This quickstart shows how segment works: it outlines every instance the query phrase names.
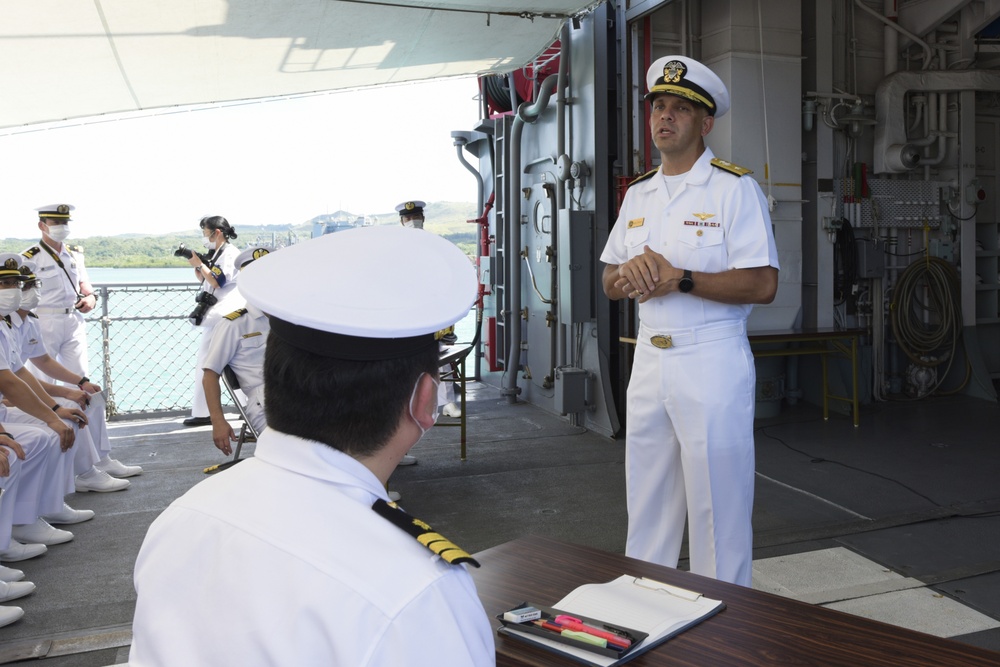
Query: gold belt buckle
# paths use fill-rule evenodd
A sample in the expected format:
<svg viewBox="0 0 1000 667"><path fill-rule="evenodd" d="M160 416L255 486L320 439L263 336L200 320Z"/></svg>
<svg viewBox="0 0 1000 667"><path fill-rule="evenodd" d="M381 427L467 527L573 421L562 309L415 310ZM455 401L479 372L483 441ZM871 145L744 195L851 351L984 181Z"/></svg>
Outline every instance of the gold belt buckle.
<svg viewBox="0 0 1000 667"><path fill-rule="evenodd" d="M658 348L663 349L673 348L672 336L668 335L664 336L662 335L657 335L650 338L652 345Z"/></svg>

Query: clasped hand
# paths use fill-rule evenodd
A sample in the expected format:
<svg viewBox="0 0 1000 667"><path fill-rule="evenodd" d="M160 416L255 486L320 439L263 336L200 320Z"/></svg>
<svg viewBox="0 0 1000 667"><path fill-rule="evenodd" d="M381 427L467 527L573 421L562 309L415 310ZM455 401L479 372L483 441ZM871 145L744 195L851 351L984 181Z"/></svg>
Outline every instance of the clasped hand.
<svg viewBox="0 0 1000 667"><path fill-rule="evenodd" d="M619 278L614 284L616 288L620 289L626 298L637 299L639 303L643 303L656 296L662 296L670 291L665 277L672 265L669 261L646 245L642 254L638 255L618 267Z"/></svg>

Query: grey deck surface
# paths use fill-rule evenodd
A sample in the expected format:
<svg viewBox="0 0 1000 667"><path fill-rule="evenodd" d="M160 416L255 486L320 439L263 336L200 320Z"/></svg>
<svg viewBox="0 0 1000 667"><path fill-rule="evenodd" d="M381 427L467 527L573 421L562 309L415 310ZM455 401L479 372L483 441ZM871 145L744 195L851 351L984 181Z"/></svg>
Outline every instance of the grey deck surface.
<svg viewBox="0 0 1000 667"><path fill-rule="evenodd" d="M839 413L824 422L817 407L803 404L757 423L757 483L755 512L755 586L759 559L763 578L789 554L856 554L907 580L927 585L935 598L956 602L988 624L1000 625L1000 409L993 403L958 397L863 406L860 429ZM624 443L585 431L525 403L510 405L495 388L473 383L469 392L468 459L459 461L458 428L434 428L413 450L420 463L396 470L389 487L402 493L402 506L472 553L533 532L621 553L625 543ZM127 491L109 494L77 494L67 497L72 507L95 509L96 519L70 528L77 538L37 559L15 563L39 589L30 596L13 602L26 610L23 620L0 630L0 664L95 667L127 662L134 597L131 568L148 525L175 497L205 478L202 468L223 459L210 443L210 428L186 428L175 418L111 423L116 459L145 467ZM956 639L1000 651L1000 629L989 627L972 632L952 631ZM860 605L877 598L856 593L846 603Z"/></svg>

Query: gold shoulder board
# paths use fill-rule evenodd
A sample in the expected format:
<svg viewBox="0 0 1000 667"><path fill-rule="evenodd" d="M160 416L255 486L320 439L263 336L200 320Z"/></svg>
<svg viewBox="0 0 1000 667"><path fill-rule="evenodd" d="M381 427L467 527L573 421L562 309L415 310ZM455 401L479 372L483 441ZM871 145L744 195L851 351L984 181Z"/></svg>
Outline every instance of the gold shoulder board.
<svg viewBox="0 0 1000 667"><path fill-rule="evenodd" d="M26 250L21 253L26 258L30 259L40 252L40 246L34 246Z"/></svg>
<svg viewBox="0 0 1000 667"><path fill-rule="evenodd" d="M81 254L85 251L84 250L83 246L79 245L72 245L74 246L69 246L69 251Z"/></svg>
<svg viewBox="0 0 1000 667"><path fill-rule="evenodd" d="M658 168L650 171L638 177L630 182L629 185L630 186L643 181L647 180L657 173Z"/></svg>
<svg viewBox="0 0 1000 667"><path fill-rule="evenodd" d="M426 523L409 515L394 503L379 499L373 504L372 509L378 514L406 532L434 553L450 564L456 564L467 563L476 567L480 567L479 563L468 553L435 531Z"/></svg>
<svg viewBox="0 0 1000 667"><path fill-rule="evenodd" d="M718 158L714 158L710 161L713 166L734 174L738 176L742 176L746 174L753 173L750 169L746 168Z"/></svg>
<svg viewBox="0 0 1000 667"><path fill-rule="evenodd" d="M248 311L246 308L242 308L225 315L224 318L232 321L237 319L247 313Z"/></svg>

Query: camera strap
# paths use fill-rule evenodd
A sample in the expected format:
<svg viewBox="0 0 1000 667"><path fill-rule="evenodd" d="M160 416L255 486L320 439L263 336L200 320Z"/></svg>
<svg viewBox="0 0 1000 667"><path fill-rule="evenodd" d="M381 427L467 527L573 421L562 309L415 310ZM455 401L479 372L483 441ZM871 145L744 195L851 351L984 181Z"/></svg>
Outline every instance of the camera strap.
<svg viewBox="0 0 1000 667"><path fill-rule="evenodd" d="M79 292L78 285L75 285L64 264L56 252L41 240L40 239L39 243L58 265L63 272L70 284L74 292L78 297L82 298Z"/></svg>

